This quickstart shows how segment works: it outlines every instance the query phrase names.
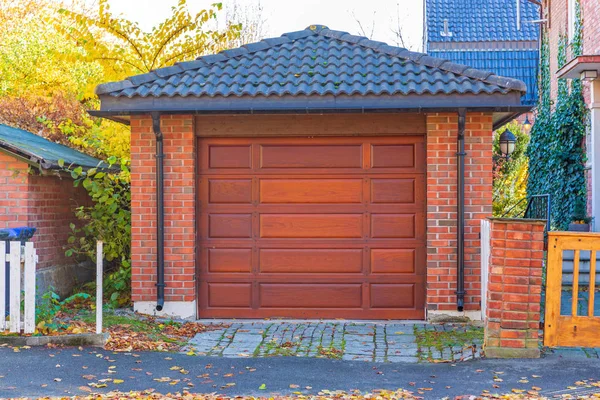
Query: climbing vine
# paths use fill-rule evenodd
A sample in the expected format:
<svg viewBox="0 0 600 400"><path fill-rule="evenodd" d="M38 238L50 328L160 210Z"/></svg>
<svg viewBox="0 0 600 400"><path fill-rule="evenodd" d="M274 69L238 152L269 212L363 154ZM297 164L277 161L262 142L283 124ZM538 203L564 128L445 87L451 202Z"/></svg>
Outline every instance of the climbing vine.
<svg viewBox="0 0 600 400"><path fill-rule="evenodd" d="M566 229L578 203L586 200L585 155L583 144L587 127L587 114L580 79L575 79L569 82L565 79L558 79L557 96L554 105L551 98L550 52L547 33L544 31L542 38L539 79L539 98L536 121L531 131L531 139L527 152L530 168L527 188L528 196L549 193L552 197L552 206L551 215L553 227L557 229ZM581 11L577 1L575 32L571 45L571 52L574 57L581 54L582 46L581 23ZM559 67L566 63L569 44L566 36L562 35L559 40L557 59Z"/></svg>

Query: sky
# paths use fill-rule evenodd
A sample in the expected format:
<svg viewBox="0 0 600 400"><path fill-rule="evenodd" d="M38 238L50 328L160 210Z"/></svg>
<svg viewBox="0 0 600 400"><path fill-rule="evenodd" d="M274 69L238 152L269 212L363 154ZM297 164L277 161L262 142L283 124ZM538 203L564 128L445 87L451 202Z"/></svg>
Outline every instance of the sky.
<svg viewBox="0 0 600 400"><path fill-rule="evenodd" d="M266 20L265 29L266 37L275 37L287 32L301 30L313 24L325 25L332 29L358 34L364 33L374 39L398 46L397 39L393 32L399 24L402 28L405 47L415 51L422 51L423 13L423 0L221 0L226 8L228 1L235 1L242 7L261 4L262 10L262 18ZM176 4L177 0L109 0L112 13L123 14L129 19L137 21L144 30L149 30L169 15L170 7ZM218 0L188 0L190 11L197 11L206 8ZM363 25L362 32L357 20Z"/></svg>

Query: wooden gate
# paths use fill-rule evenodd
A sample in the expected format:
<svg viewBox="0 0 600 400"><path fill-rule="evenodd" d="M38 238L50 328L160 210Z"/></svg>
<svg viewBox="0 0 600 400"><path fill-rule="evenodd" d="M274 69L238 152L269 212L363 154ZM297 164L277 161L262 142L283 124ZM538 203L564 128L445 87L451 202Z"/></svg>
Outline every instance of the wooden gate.
<svg viewBox="0 0 600 400"><path fill-rule="evenodd" d="M596 273L597 258L600 254L600 233L548 232L548 257L544 345L548 346L587 347L600 347L600 311L598 287Z"/></svg>

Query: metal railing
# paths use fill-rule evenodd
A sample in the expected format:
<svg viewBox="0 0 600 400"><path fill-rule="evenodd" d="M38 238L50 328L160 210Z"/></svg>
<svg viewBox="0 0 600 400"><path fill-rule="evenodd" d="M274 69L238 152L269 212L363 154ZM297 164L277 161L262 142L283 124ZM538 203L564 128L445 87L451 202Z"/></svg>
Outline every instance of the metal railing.
<svg viewBox="0 0 600 400"><path fill-rule="evenodd" d="M551 222L551 194L542 194L540 195L533 195L522 199L502 215L502 218L509 217L517 218L536 219L546 220L546 232L550 232ZM516 215L510 215L512 211L516 209L526 201L527 201L527 205L522 216Z"/></svg>

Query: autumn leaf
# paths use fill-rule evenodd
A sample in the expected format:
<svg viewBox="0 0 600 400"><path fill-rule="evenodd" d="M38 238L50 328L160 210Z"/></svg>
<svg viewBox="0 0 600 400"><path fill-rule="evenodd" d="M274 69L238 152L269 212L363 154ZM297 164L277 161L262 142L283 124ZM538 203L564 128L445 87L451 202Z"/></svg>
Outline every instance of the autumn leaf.
<svg viewBox="0 0 600 400"><path fill-rule="evenodd" d="M265 385L264 383L260 385L258 389L261 390L265 390L267 389L266 384Z"/></svg>

